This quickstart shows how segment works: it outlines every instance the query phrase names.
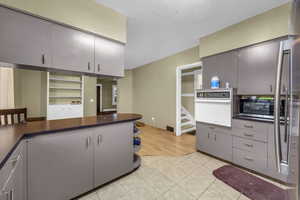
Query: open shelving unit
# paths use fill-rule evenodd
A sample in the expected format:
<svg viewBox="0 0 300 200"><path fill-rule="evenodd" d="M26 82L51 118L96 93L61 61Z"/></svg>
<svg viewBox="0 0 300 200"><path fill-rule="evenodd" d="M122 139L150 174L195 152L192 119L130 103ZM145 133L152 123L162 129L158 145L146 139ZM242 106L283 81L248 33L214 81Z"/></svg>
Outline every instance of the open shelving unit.
<svg viewBox="0 0 300 200"><path fill-rule="evenodd" d="M133 140L135 140L135 138L139 138L140 142L139 146L138 144L137 146L134 141L133 148L133 153L134 151L133 158L133 167L134 169L138 168L141 164L141 158L137 153L140 151L141 147L141 141L139 137L137 136L141 134L141 130L139 130L136 126L136 124L134 124L133 137L134 135Z"/></svg>
<svg viewBox="0 0 300 200"><path fill-rule="evenodd" d="M67 74L54 72L48 72L47 75L47 120L71 118L83 117L84 85L84 79L82 75Z"/></svg>

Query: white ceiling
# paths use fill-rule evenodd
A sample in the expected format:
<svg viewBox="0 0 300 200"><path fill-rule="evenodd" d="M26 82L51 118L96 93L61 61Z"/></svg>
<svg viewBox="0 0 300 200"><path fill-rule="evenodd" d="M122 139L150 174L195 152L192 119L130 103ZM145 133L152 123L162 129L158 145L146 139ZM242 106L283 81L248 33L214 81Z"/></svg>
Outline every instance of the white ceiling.
<svg viewBox="0 0 300 200"><path fill-rule="evenodd" d="M126 46L126 56L125 65L127 69L135 68L147 64L165 57L179 52L197 45L200 37L216 31L228 26L239 22L245 19L263 12L270 9L282 5L290 0L98 0L96 1L123 14L128 16L128 42Z"/></svg>

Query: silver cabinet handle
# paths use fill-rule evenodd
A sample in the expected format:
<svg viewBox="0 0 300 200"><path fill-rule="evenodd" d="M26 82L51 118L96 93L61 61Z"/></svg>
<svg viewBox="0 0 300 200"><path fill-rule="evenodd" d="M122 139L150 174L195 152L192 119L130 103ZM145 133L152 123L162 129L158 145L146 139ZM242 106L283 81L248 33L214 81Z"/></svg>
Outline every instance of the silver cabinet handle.
<svg viewBox="0 0 300 200"><path fill-rule="evenodd" d="M210 137L210 133L208 133L208 140Z"/></svg>
<svg viewBox="0 0 300 200"><path fill-rule="evenodd" d="M98 72L100 72L100 64L98 64Z"/></svg>
<svg viewBox="0 0 300 200"><path fill-rule="evenodd" d="M273 92L273 85L270 85L270 92Z"/></svg>
<svg viewBox="0 0 300 200"><path fill-rule="evenodd" d="M14 190L10 190L10 200L14 200Z"/></svg>
<svg viewBox="0 0 300 200"><path fill-rule="evenodd" d="M214 138L215 142L217 139L217 135L215 133Z"/></svg>
<svg viewBox="0 0 300 200"><path fill-rule="evenodd" d="M254 135L252 134L244 133L244 136L249 137L254 137Z"/></svg>
<svg viewBox="0 0 300 200"><path fill-rule="evenodd" d="M98 140L97 138L98 144L99 145L100 145L102 141L102 135L98 135Z"/></svg>
<svg viewBox="0 0 300 200"><path fill-rule="evenodd" d="M45 64L45 54L42 54L42 64Z"/></svg>
<svg viewBox="0 0 300 200"><path fill-rule="evenodd" d="M248 147L253 148L253 144L246 144L248 143L244 144L247 148Z"/></svg>
<svg viewBox="0 0 300 200"><path fill-rule="evenodd" d="M88 62L88 70L90 70L90 62Z"/></svg>
<svg viewBox="0 0 300 200"><path fill-rule="evenodd" d="M6 200L10 200L10 193L9 192L5 192Z"/></svg>
<svg viewBox="0 0 300 200"><path fill-rule="evenodd" d="M254 128L253 125L244 125L245 128L249 128L250 129Z"/></svg>
<svg viewBox="0 0 300 200"><path fill-rule="evenodd" d="M282 76L283 56L283 50L284 44L282 40L280 43L279 51L277 68L276 79L275 91L274 110L274 135L275 151L276 163L276 167L278 172L281 173L281 167L280 167L282 159L281 156L282 155L280 139L280 106L281 80Z"/></svg>
<svg viewBox="0 0 300 200"><path fill-rule="evenodd" d="M251 158L247 157L243 158L248 161L252 162L255 161Z"/></svg>
<svg viewBox="0 0 300 200"><path fill-rule="evenodd" d="M91 140L90 135L88 138L87 136L86 143L88 149L91 143Z"/></svg>

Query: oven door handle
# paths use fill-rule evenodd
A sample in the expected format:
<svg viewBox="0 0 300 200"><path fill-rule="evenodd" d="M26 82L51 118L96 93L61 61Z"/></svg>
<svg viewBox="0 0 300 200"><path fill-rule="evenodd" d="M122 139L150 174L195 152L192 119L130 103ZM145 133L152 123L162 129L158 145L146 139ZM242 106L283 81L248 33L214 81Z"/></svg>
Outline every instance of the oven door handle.
<svg viewBox="0 0 300 200"><path fill-rule="evenodd" d="M229 100L223 100L209 99L199 99L194 102L196 103L222 103L229 104L233 101Z"/></svg>

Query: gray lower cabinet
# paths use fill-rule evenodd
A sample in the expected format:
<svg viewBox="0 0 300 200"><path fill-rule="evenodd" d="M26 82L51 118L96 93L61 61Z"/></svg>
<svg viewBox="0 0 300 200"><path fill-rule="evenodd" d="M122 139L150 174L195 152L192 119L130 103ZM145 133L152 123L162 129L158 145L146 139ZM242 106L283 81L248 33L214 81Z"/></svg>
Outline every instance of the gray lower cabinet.
<svg viewBox="0 0 300 200"><path fill-rule="evenodd" d="M124 76L124 48L125 48L123 44L111 41L103 38L97 37L95 37L95 73L103 75L116 76L120 77Z"/></svg>
<svg viewBox="0 0 300 200"><path fill-rule="evenodd" d="M25 183L26 173L24 173L26 168L25 167L25 160L23 157L23 146L21 143L18 148L14 151L12 155L5 164L3 168L1 169L0 174L1 179L2 179L0 184L2 192L2 196L0 196L0 199L7 200L26 200L26 194L25 189L26 191Z"/></svg>
<svg viewBox="0 0 300 200"><path fill-rule="evenodd" d="M279 41L272 41L240 49L239 51L238 62L239 69L238 70L238 94L243 95L252 95L250 94L259 95L269 95L274 94L275 82L277 63L279 52Z"/></svg>
<svg viewBox="0 0 300 200"><path fill-rule="evenodd" d="M1 29L0 34L0 61L10 63L36 66L47 67L51 66L51 62L50 35L50 23L46 21L27 15L17 12L11 10L0 6L0 25Z"/></svg>
<svg viewBox="0 0 300 200"><path fill-rule="evenodd" d="M232 88L237 88L237 80L238 66L238 62L237 51L232 51L224 53L208 57L203 59L203 88L206 89L211 89L210 85L211 79L214 76L218 76L220 79L220 86L221 88L225 88L226 82L228 82Z"/></svg>
<svg viewBox="0 0 300 200"><path fill-rule="evenodd" d="M94 176L95 182L95 187L99 186L110 181L127 173L132 171L133 161L133 142L132 137L133 123L123 123L121 124L117 124L105 126L94 130L95 152L95 164L94 168L95 172Z"/></svg>
<svg viewBox="0 0 300 200"><path fill-rule="evenodd" d="M28 195L30 200L67 200L73 198L90 190L93 188L93 151L92 134L91 129L79 129L72 131L68 131L64 133L44 135L45 136L38 136L33 138L28 141Z"/></svg>
<svg viewBox="0 0 300 200"><path fill-rule="evenodd" d="M66 27L60 25L52 24L51 27L51 48L53 53L52 56L52 63L53 67L58 69L65 70L83 72L87 72L94 73L94 36L77 30Z"/></svg>
<svg viewBox="0 0 300 200"><path fill-rule="evenodd" d="M208 126L201 123L197 123L197 149L204 152L225 160L232 161L232 136L226 132L222 132L214 129L216 128L212 126Z"/></svg>
<svg viewBox="0 0 300 200"><path fill-rule="evenodd" d="M57 133L34 137L28 140L28 199L33 200L69 200L87 192L112 180L128 173L133 170L133 122L115 124L92 128L87 128Z"/></svg>

